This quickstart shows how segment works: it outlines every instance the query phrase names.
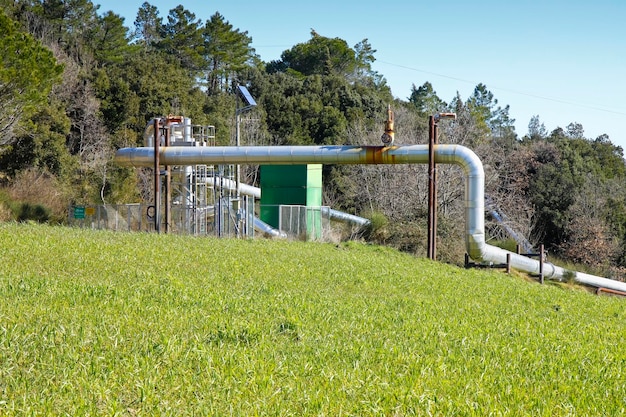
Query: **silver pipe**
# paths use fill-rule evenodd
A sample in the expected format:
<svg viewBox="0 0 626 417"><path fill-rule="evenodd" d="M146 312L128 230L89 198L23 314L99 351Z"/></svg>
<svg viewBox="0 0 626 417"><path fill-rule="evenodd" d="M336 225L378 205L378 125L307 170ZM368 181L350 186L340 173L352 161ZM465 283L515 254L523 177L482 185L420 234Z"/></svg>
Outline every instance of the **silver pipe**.
<svg viewBox="0 0 626 417"><path fill-rule="evenodd" d="M354 215L340 211L328 207L328 214L331 219L334 220L346 223L351 223L358 226L365 226L370 224L370 220L365 218Z"/></svg>
<svg viewBox="0 0 626 417"><path fill-rule="evenodd" d="M239 193L245 195L251 196L259 199L261 195L261 189L244 183L239 183ZM237 186L237 182L226 178L222 178L220 182L217 186L222 187L228 190L234 191ZM215 177L207 177L206 182L209 186L213 186L215 183Z"/></svg>
<svg viewBox="0 0 626 417"><path fill-rule="evenodd" d="M423 164L428 162L428 145L407 145L387 147L363 146L291 146L227 147L168 147L160 148L160 160L163 165L228 164L334 164ZM482 163L476 154L465 146L440 144L435 146L435 163L455 164L463 170L465 186L464 206L465 210L465 244L468 255L475 261L501 264L506 262L509 254L512 267L532 274L539 274L540 261L486 244L484 228L484 172ZM583 284L626 292L626 283L582 273L567 270L546 262L543 266L544 277L554 279L562 279L571 274L575 280ZM116 154L115 159L117 163L127 166L151 166L154 162L154 148L121 148Z"/></svg>
<svg viewBox="0 0 626 417"><path fill-rule="evenodd" d="M364 226L370 223L370 220L365 218L354 215L330 208L327 208L328 216L334 220L354 224L360 226ZM239 192L242 194L251 196L260 199L261 197L261 189L244 183L239 182ZM221 186L230 190L234 190L236 186L236 182L229 179L223 179ZM206 180L207 184L212 185L216 182L213 177L208 177Z"/></svg>
<svg viewBox="0 0 626 417"><path fill-rule="evenodd" d="M273 228L273 227L264 222L258 218L254 216L254 228L262 232L263 233L268 235L274 237L286 238L287 236L285 233Z"/></svg>

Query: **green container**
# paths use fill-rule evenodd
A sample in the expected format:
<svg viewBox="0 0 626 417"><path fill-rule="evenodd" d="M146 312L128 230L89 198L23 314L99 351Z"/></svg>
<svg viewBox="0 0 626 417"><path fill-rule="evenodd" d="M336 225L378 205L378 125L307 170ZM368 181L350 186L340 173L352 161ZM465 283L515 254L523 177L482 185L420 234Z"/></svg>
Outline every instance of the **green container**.
<svg viewBox="0 0 626 417"><path fill-rule="evenodd" d="M318 164L308 165L264 165L260 167L261 176L260 180L261 190L260 215L261 220L275 228L279 228L279 205L300 205L312 207L320 207L322 203L322 165ZM311 219L311 222L321 223L321 212L315 211L319 213L320 219Z"/></svg>

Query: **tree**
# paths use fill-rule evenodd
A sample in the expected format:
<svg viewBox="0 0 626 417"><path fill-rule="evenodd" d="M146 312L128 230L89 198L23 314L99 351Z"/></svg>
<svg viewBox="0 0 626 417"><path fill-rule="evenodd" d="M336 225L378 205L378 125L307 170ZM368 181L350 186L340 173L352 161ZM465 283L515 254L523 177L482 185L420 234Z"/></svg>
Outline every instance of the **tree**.
<svg viewBox="0 0 626 417"><path fill-rule="evenodd" d="M355 82L368 86L379 88L386 88L386 80L382 75L372 69L372 65L375 61L374 54L377 52L372 47L367 38L354 45L356 64L354 78Z"/></svg>
<svg viewBox="0 0 626 417"><path fill-rule="evenodd" d="M114 134L120 129L132 123L133 118L138 112L138 103L137 96L131 92L128 80L121 76L121 72L118 67L107 70L98 70L94 76L94 85L95 93L100 102L99 108L103 122L109 133Z"/></svg>
<svg viewBox="0 0 626 417"><path fill-rule="evenodd" d="M607 220L604 212L610 192L605 183L598 178L589 176L573 203L568 209L570 220L565 228L567 236L561 244L560 249L567 258L577 263L593 266L607 265L619 255L619 241L615 238L619 235L611 230L611 225Z"/></svg>
<svg viewBox="0 0 626 417"><path fill-rule="evenodd" d="M417 110L421 117L426 117L446 110L447 104L437 96L430 82L426 82L418 88L413 84L409 101Z"/></svg>
<svg viewBox="0 0 626 417"><path fill-rule="evenodd" d="M487 142L487 138L489 133L484 123L481 123L473 114L467 102L463 101L458 90L449 107L456 113L456 121L452 126L454 130L453 136L457 143L475 149L481 144Z"/></svg>
<svg viewBox="0 0 626 417"><path fill-rule="evenodd" d="M208 84L208 93L212 94L227 89L230 81L235 79L237 73L241 71L256 57L254 49L250 46L252 39L246 31L242 32L235 28L219 13L215 13L206 23L202 33L204 44L205 73Z"/></svg>
<svg viewBox="0 0 626 417"><path fill-rule="evenodd" d="M528 138L532 140L546 139L547 135L547 131L544 124L540 122L539 115L534 115L530 120L528 126Z"/></svg>
<svg viewBox="0 0 626 417"><path fill-rule="evenodd" d="M102 98L103 111L109 128L114 130L120 127L127 127L142 133L147 123L151 118L170 114L180 114L191 118L198 123L203 123L207 121L202 108L204 104L205 96L197 85L196 80L190 76L187 70L181 66L179 61L170 57L159 51L149 51L143 49L128 57L124 63L110 70L105 78L99 81L98 88L98 95ZM117 97L124 102L114 102Z"/></svg>
<svg viewBox="0 0 626 417"><path fill-rule="evenodd" d="M305 76L314 74L325 75L330 75L349 76L353 74L357 67L356 51L349 47L345 40L338 38L328 38L317 34L313 29L311 32L311 38L308 42L298 44L281 54L282 66L298 74ZM367 54L361 56L367 56Z"/></svg>
<svg viewBox="0 0 626 417"><path fill-rule="evenodd" d="M510 106L507 105L503 108L499 107L493 111L489 126L495 139L501 142L506 141L510 144L516 141L517 137L514 125L515 119L512 119L509 115Z"/></svg>
<svg viewBox="0 0 626 417"><path fill-rule="evenodd" d="M47 22L52 29L49 36L54 37L47 40L63 46L65 52L73 59L89 68L92 64L93 54L97 47L94 41L95 37L95 32L98 28L100 23L97 13L99 6L95 5L89 0L42 0L40 7L35 9Z"/></svg>
<svg viewBox="0 0 626 417"><path fill-rule="evenodd" d="M515 119L510 118L509 113L510 109L508 105L503 108L497 105L498 101L483 83L479 83L475 88L472 96L468 99L467 104L471 114L476 120L478 126L485 131L486 134L490 134L498 139L507 139L510 141L516 138L514 127Z"/></svg>
<svg viewBox="0 0 626 417"><path fill-rule="evenodd" d="M30 35L19 31L16 24L0 9L0 33L3 33L3 39L0 45L0 145L10 143L14 140L13 130L22 117L34 111L38 105L45 103L52 86L58 81L63 69L56 61L50 50L44 47Z"/></svg>
<svg viewBox="0 0 626 417"><path fill-rule="evenodd" d="M148 2L144 2L138 11L134 23L135 29L133 33L133 39L145 49L153 48L161 39L162 27L163 23L157 7L152 5Z"/></svg>
<svg viewBox="0 0 626 417"><path fill-rule="evenodd" d="M14 143L6 148L0 156L0 165L3 171L13 177L20 171L29 168L34 168L51 173L58 177L68 178L77 161L69 153L65 143L70 127L70 119L65 115L62 103L55 100L53 103L40 106L35 113L20 122L21 127L20 132L16 135Z"/></svg>
<svg viewBox="0 0 626 417"><path fill-rule="evenodd" d="M590 142L599 165L602 169L603 176L608 179L618 179L626 177L626 162L624 159L624 152L622 147L614 145L611 143L607 135L601 135L592 142Z"/></svg>
<svg viewBox="0 0 626 417"><path fill-rule="evenodd" d="M106 66L121 63L128 52L130 52L129 41L127 34L127 29L124 25L124 19L118 15L109 11L104 16L99 18L99 26L94 32L94 55L97 61L97 66Z"/></svg>
<svg viewBox="0 0 626 417"><path fill-rule="evenodd" d="M568 137L574 139L584 139L584 129L582 125L582 124L573 122L575 123L570 123L566 128L566 132Z"/></svg>
<svg viewBox="0 0 626 417"><path fill-rule="evenodd" d="M497 102L494 98L493 93L489 91L485 85L480 82L474 89L473 93L467 101L467 105L470 112L477 122L477 124L483 128L487 133L489 130L489 125L492 115L492 111Z"/></svg>
<svg viewBox="0 0 626 417"><path fill-rule="evenodd" d="M187 10L181 4L175 8L170 10L166 23L161 28L161 39L158 44L158 48L179 61L183 68L188 69L190 76L195 76L203 65L203 57L202 21L196 18L195 14Z"/></svg>

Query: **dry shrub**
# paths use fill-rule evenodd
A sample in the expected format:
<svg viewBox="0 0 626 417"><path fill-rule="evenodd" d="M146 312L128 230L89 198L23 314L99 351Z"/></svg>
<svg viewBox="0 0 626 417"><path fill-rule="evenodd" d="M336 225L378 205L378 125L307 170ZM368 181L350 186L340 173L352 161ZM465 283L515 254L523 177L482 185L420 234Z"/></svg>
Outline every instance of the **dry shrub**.
<svg viewBox="0 0 626 417"><path fill-rule="evenodd" d="M12 212L8 206L4 203L0 201L0 222L4 222L11 221L13 218Z"/></svg>
<svg viewBox="0 0 626 417"><path fill-rule="evenodd" d="M61 186L55 176L47 172L34 169L29 169L19 173L8 188L8 195L13 201L33 205L40 205L50 210L52 220L61 221L66 217L68 202L63 194Z"/></svg>
<svg viewBox="0 0 626 417"><path fill-rule="evenodd" d="M574 262L589 266L597 267L604 265L609 265L618 252L619 248L619 243L616 239L612 237L606 225L599 219L595 217L584 217L580 216L573 219L568 225L569 239L561 245L562 254L568 259Z"/></svg>

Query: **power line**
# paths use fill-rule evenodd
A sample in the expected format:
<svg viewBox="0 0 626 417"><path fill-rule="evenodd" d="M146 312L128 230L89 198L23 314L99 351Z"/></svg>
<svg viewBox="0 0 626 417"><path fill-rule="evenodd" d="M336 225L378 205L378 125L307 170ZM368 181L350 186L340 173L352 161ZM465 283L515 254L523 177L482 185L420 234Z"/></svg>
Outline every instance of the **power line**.
<svg viewBox="0 0 626 417"><path fill-rule="evenodd" d="M538 95L515 90L507 88L489 86L489 88L493 90L497 90L533 98L543 100L580 107L623 116L626 116L626 113L591 105L579 103L568 100ZM413 71L431 75L474 85L478 85L478 82L456 77L446 75L438 73L407 66L380 60L375 61L388 65Z"/></svg>

